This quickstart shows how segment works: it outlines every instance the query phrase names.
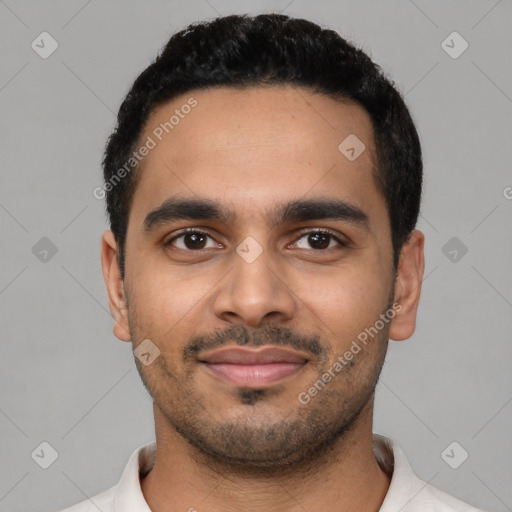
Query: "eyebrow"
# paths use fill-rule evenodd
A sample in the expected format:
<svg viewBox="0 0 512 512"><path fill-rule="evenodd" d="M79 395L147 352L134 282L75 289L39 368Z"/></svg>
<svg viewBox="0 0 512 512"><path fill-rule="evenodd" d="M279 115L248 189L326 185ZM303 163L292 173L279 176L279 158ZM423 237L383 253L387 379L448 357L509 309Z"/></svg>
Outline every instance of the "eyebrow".
<svg viewBox="0 0 512 512"><path fill-rule="evenodd" d="M292 200L273 208L270 214L270 219L273 224L280 224L328 219L345 221L359 226L368 230L369 222L368 215L355 205L342 200L318 198L316 199L308 199ZM236 214L225 206L212 200L202 198L172 197L166 200L157 208L148 213L143 223L143 231L148 233L169 222L177 220L218 221L225 224L232 224L236 219Z"/></svg>

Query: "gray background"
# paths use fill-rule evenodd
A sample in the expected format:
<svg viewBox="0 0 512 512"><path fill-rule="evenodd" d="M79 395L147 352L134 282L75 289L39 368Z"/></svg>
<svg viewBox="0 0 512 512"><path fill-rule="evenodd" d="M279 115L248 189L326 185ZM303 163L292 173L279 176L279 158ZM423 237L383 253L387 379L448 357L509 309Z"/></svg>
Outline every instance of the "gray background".
<svg viewBox="0 0 512 512"><path fill-rule="evenodd" d="M374 431L393 437L406 453L418 475L430 483L480 507L497 512L512 510L512 454L510 439L512 413L511 324L512 179L510 156L512 128L512 1L504 0L287 1L77 1L55 2L0 0L0 104L1 176L0 199L0 304L2 333L0 367L0 511L54 511L87 498L115 484L134 448L153 439L152 406L136 372L130 345L115 339L100 264L100 235L107 227L103 202L93 198L92 190L101 184L100 157L122 98L139 72L150 63L171 33L194 21L231 13L279 11L330 26L366 50L393 78L404 93L416 121L424 149L426 181L422 216L418 226L426 235L426 272L417 330L411 340L392 344L378 390ZM58 459L45 471L30 456L44 440L58 451ZM30 45L45 30L60 44L50 58L42 59ZM459 58L449 57L440 44L455 30L470 44ZM450 454L456 462L466 449L470 457L455 470L440 455L453 440L461 444ZM46 236L58 250L43 256L37 243ZM461 45L447 41L456 51Z"/></svg>

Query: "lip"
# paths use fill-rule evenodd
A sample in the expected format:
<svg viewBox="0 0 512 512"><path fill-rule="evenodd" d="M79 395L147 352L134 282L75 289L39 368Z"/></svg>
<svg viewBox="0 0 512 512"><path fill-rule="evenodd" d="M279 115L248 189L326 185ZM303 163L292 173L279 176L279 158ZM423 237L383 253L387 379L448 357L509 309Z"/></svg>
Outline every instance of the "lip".
<svg viewBox="0 0 512 512"><path fill-rule="evenodd" d="M229 347L204 354L199 359L200 364L212 375L222 380L238 386L253 388L267 387L298 373L309 361L307 356L295 351L273 347L266 347L255 349L236 347Z"/></svg>
<svg viewBox="0 0 512 512"><path fill-rule="evenodd" d="M308 357L298 352L281 348L267 346L256 349L245 347L228 347L221 349L208 352L199 357L200 362L215 364L223 363L228 364L253 365L258 365L274 363L296 363L301 364L309 361Z"/></svg>

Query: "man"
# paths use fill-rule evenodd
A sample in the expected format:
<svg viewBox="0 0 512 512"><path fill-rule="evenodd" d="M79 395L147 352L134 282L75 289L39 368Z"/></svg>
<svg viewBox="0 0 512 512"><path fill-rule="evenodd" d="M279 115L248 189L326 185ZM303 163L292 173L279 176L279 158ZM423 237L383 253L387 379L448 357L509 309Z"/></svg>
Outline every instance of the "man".
<svg viewBox="0 0 512 512"><path fill-rule="evenodd" d="M105 186L94 193L105 194L111 228L102 238L102 265L117 338L132 342L137 369L154 402L156 441L134 451L118 485L67 511L165 512L192 511L469 511L478 510L416 478L400 448L392 440L372 433L374 392L390 340L405 340L413 334L424 268L424 234L414 229L419 211L422 179L422 158L417 132L402 98L369 57L336 34L307 21L279 15L228 16L192 26L174 35L157 59L137 79L120 108L117 128L108 141L104 159Z"/></svg>

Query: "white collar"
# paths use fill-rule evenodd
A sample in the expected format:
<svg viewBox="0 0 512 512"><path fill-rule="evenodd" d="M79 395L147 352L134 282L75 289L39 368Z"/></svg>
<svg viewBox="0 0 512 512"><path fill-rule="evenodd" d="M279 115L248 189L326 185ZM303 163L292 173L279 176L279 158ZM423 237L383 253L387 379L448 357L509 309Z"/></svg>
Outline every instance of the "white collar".
<svg viewBox="0 0 512 512"><path fill-rule="evenodd" d="M478 512L478 510L432 486L417 477L414 473L404 453L399 446L389 438L378 434L373 434L373 449L378 462L382 468L391 478L390 485L379 512L414 512L422 510L429 506L437 512L456 511ZM114 493L113 512L151 512L142 492L140 484L140 475L145 476L153 467L156 455L156 442L150 442L136 449L132 454L117 486L113 489Z"/></svg>

